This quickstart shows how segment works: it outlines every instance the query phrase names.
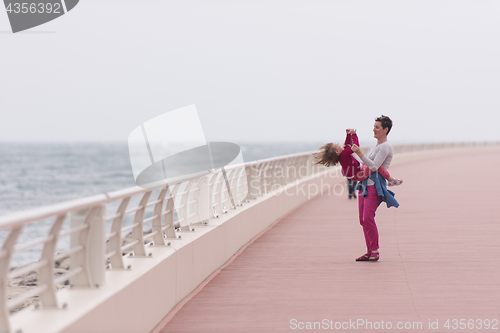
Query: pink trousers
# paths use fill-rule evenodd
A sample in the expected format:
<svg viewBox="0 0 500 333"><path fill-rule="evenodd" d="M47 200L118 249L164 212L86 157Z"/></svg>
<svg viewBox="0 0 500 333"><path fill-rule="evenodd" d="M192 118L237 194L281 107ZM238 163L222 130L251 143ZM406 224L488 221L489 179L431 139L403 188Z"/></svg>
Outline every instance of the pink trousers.
<svg viewBox="0 0 500 333"><path fill-rule="evenodd" d="M378 206L379 201L379 197L375 188L375 186L367 186L368 195L364 198L361 191L359 191L358 198L359 217L360 223L363 228L364 235L367 248L367 253L370 253L375 250L379 249L379 239L378 230L375 221L375 216L376 210Z"/></svg>

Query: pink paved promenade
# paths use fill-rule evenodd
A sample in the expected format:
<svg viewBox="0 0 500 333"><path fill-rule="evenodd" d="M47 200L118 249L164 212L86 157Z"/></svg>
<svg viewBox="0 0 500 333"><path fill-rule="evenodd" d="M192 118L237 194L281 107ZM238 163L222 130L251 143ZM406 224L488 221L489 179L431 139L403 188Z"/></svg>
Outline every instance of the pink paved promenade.
<svg viewBox="0 0 500 333"><path fill-rule="evenodd" d="M379 228L381 260L377 262L355 262L354 259L365 252L363 233L357 218L357 200L348 200L347 196L322 195L308 202L287 216L250 245L178 311L160 332L265 332L328 331L324 329L299 329L299 323L328 321L336 332L363 332L383 331L402 332L461 332L500 331L500 187L500 149L477 149L437 155L411 162L402 162L396 154L389 173L404 180L404 184L394 189L401 205L398 209L379 206L376 219ZM496 330L484 330L484 319L497 320ZM459 320L455 329L453 319L466 319L462 322L475 328L461 329ZM369 324L346 328L346 323L362 321ZM429 323L437 320L438 329L429 329ZM405 324L408 329L397 329L397 323ZM344 329L335 329L335 323L344 324ZM450 329L443 327L449 318ZM387 329L389 321L393 329Z"/></svg>

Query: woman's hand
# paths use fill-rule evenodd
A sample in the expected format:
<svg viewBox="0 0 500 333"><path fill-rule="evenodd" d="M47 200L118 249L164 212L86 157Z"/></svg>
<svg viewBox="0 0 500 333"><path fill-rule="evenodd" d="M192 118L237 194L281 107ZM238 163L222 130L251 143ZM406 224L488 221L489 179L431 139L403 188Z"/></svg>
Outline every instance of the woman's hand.
<svg viewBox="0 0 500 333"><path fill-rule="evenodd" d="M353 152L357 154L360 158L364 155L361 151L361 149L355 144L353 144L351 148Z"/></svg>

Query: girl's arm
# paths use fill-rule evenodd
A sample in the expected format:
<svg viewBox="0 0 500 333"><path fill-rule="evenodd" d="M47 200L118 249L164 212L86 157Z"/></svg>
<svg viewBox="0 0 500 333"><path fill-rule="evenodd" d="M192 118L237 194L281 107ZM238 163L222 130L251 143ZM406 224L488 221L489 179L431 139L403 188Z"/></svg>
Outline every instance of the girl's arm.
<svg viewBox="0 0 500 333"><path fill-rule="evenodd" d="M346 129L346 134L347 132L346 138L346 142L345 140L344 146L348 145L349 146L355 144L359 146L359 141L355 129Z"/></svg>
<svg viewBox="0 0 500 333"><path fill-rule="evenodd" d="M352 134L353 144L354 144L358 146L359 146L359 142L357 134L354 132L353 136Z"/></svg>
<svg viewBox="0 0 500 333"><path fill-rule="evenodd" d="M345 141L344 146L351 145L351 134L349 129L346 129L346 137Z"/></svg>

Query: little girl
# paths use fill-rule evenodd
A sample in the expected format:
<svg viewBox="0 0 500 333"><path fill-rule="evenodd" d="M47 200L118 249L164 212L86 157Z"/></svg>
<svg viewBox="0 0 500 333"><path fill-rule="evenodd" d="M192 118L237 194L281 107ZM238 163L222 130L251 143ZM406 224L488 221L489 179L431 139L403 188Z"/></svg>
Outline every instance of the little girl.
<svg viewBox="0 0 500 333"><path fill-rule="evenodd" d="M360 166L360 162L352 156L353 152L351 148L352 144L360 145L357 137L356 130L352 129L346 129L346 138L343 149L339 144L328 143L319 148L319 152L313 154L315 160L315 164L321 164L327 166L325 167L333 166L340 162L342 169L342 174L346 177L355 181L362 181L368 178L372 172L366 165ZM379 167L378 171L381 176L388 180L388 186L400 185L403 181L402 180L393 178L383 166Z"/></svg>

